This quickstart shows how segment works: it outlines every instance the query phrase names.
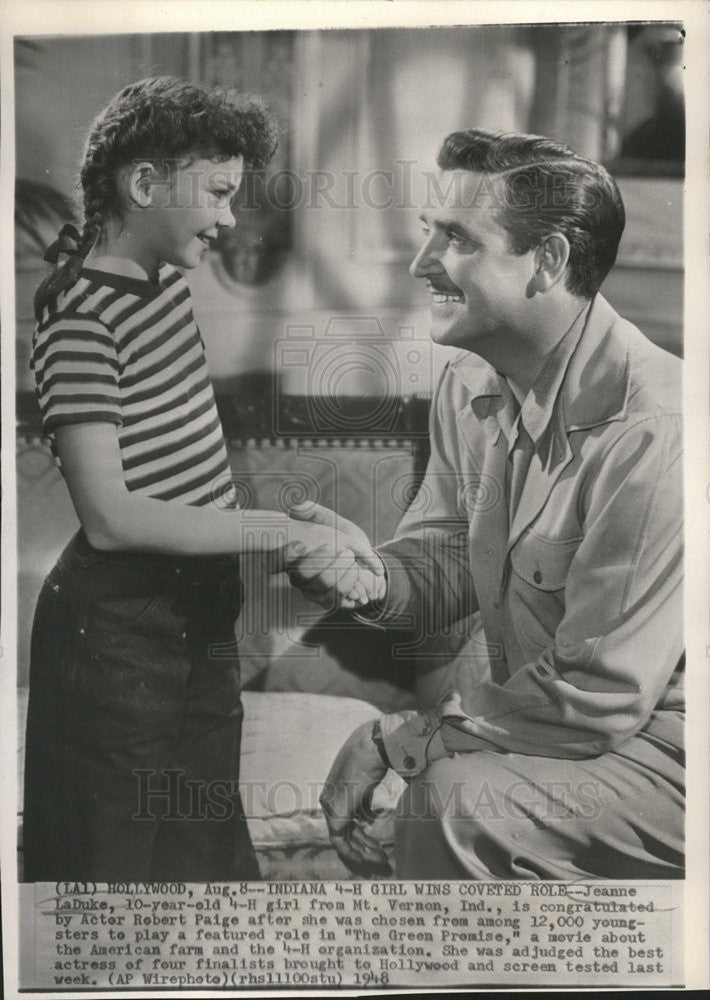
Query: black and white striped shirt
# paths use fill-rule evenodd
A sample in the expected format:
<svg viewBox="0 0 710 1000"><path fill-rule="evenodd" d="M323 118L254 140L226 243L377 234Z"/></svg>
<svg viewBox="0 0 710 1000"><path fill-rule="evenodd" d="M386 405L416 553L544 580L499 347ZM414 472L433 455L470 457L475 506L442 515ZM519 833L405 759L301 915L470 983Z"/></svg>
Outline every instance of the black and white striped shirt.
<svg viewBox="0 0 710 1000"><path fill-rule="evenodd" d="M61 425L85 422L110 422L117 425L126 488L153 498L200 506L219 498L220 507L231 505L223 494L230 481L226 449L204 352L204 346L192 312L190 291L184 278L173 266L162 264L157 283L85 268L76 283L47 304L35 331L31 361L46 435L50 437L55 456L54 430Z"/></svg>

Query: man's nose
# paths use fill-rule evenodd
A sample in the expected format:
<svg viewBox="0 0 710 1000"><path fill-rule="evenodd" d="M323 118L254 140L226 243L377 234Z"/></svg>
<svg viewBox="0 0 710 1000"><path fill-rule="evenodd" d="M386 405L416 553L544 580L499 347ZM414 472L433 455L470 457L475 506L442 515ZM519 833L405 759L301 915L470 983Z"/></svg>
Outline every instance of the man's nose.
<svg viewBox="0 0 710 1000"><path fill-rule="evenodd" d="M430 274L443 272L444 268L439 258L439 253L432 238L428 238L424 243L410 265L409 271L412 277L423 278Z"/></svg>

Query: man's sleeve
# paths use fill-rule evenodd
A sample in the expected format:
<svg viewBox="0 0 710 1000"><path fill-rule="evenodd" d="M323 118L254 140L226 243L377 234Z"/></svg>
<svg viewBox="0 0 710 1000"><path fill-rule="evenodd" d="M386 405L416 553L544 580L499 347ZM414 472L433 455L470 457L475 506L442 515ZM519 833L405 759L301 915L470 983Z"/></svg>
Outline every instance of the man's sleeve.
<svg viewBox="0 0 710 1000"><path fill-rule="evenodd" d="M393 539L377 549L385 567L387 582L386 597L368 613L355 616L369 623L376 621L390 628L402 629L425 628L428 634L441 631L449 625L473 614L478 608L470 565L469 538L469 516L460 503L461 477L456 472L458 447L455 406L446 390L452 377L446 366L433 398L430 417L430 457L424 479L400 523Z"/></svg>
<svg viewBox="0 0 710 1000"><path fill-rule="evenodd" d="M433 717L385 717L382 726L384 743L393 767L407 777L438 757L484 748L563 758L581 758L599 755L622 745L645 725L668 685L682 653L682 473L680 417L665 415L640 421L613 442L584 493L584 536L570 565L565 591L565 612L557 630L555 643L514 673L503 685L484 681L463 701L455 691L444 699Z"/></svg>

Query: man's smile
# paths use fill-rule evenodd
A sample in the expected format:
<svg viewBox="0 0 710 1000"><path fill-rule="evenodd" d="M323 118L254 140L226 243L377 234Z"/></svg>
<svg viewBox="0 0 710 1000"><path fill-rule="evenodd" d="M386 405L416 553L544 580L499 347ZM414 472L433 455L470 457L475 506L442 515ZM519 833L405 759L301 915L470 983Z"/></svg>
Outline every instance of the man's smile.
<svg viewBox="0 0 710 1000"><path fill-rule="evenodd" d="M454 302L463 302L463 295L459 294L452 294L437 292L432 292L432 299L435 304L442 304Z"/></svg>
<svg viewBox="0 0 710 1000"><path fill-rule="evenodd" d="M447 285L428 279L427 283L431 296L433 304L438 306L453 303L464 302L464 293L454 285Z"/></svg>

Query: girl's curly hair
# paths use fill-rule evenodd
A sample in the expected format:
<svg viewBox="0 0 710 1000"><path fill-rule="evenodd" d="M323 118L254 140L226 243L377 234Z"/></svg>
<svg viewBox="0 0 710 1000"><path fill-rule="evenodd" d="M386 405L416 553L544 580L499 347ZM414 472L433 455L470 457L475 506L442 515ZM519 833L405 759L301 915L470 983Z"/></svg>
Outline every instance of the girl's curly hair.
<svg viewBox="0 0 710 1000"><path fill-rule="evenodd" d="M82 193L84 222L78 253L48 276L35 295L35 312L39 316L48 300L75 282L87 254L100 238L107 219L122 217L117 181L118 170L137 160L150 160L166 169L201 158L219 161L242 157L247 168L262 169L269 163L277 147L277 124L261 100L220 89L208 91L175 77L164 76L143 79L122 89L96 118L87 136L82 158L78 184Z"/></svg>

